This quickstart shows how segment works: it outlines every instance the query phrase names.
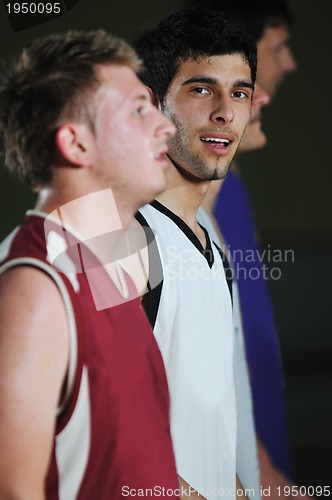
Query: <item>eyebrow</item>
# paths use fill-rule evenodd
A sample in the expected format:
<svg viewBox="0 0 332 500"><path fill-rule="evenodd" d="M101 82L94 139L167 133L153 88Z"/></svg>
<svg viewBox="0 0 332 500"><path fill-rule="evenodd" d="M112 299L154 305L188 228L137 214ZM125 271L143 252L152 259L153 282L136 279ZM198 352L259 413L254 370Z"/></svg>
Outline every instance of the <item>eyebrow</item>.
<svg viewBox="0 0 332 500"><path fill-rule="evenodd" d="M151 102L151 98L149 94L140 94L138 95L134 95L132 101L133 102L137 103L140 102Z"/></svg>
<svg viewBox="0 0 332 500"><path fill-rule="evenodd" d="M146 93L142 93L137 95L136 95L134 99L137 100L150 100L150 95Z"/></svg>
<svg viewBox="0 0 332 500"><path fill-rule="evenodd" d="M237 80L234 85L234 87L244 87L252 89L254 92L254 84L252 82L245 80Z"/></svg>
<svg viewBox="0 0 332 500"><path fill-rule="evenodd" d="M217 78L210 77L204 76L199 76L199 75L190 78L184 81L181 85L181 86L185 86L194 83L208 84L212 85L217 86L219 82ZM233 87L245 87L254 90L254 86L251 81L243 80L236 80L233 85Z"/></svg>

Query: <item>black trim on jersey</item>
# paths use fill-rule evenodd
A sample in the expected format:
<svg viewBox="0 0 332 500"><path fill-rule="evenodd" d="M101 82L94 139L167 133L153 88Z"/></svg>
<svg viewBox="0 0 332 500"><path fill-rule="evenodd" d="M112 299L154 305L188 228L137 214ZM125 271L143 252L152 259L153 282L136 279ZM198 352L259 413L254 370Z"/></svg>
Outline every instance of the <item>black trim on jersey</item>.
<svg viewBox="0 0 332 500"><path fill-rule="evenodd" d="M219 253L223 263L225 274L226 279L230 294L232 302L233 303L232 287L233 279L233 271L228 259L227 258L225 254L219 246L213 241L214 246L215 246Z"/></svg>
<svg viewBox="0 0 332 500"><path fill-rule="evenodd" d="M155 200L149 204L157 210L165 215L172 220L187 237L191 242L205 258L210 268L212 268L214 261L214 256L209 235L205 228L200 225L204 232L206 240L206 248L203 247L200 241L192 230L183 220L170 210L166 207L156 200Z"/></svg>
<svg viewBox="0 0 332 500"><path fill-rule="evenodd" d="M152 268L156 272L161 273L158 275L163 276L162 265L155 237L153 231L144 217L140 212L136 212L135 218L143 228L146 236L148 247L149 271L149 276ZM155 324L159 307L163 283L162 279L157 286L151 287L150 279L149 277L147 284L147 290L142 298L142 304L151 326L154 329ZM156 265L161 267L158 271L156 269Z"/></svg>

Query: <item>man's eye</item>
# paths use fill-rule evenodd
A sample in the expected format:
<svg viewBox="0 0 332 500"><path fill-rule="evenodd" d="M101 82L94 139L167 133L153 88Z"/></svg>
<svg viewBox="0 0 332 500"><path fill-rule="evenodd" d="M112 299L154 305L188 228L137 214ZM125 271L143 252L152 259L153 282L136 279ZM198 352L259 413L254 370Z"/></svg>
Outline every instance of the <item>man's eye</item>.
<svg viewBox="0 0 332 500"><path fill-rule="evenodd" d="M192 89L193 92L199 94L208 94L209 92L206 88L200 87L196 87Z"/></svg>
<svg viewBox="0 0 332 500"><path fill-rule="evenodd" d="M139 107L135 109L135 114L138 115L142 114L143 110L144 110L144 106L139 106Z"/></svg>
<svg viewBox="0 0 332 500"><path fill-rule="evenodd" d="M240 99L243 99L248 97L248 94L246 92L242 91L234 91L233 93L233 97Z"/></svg>

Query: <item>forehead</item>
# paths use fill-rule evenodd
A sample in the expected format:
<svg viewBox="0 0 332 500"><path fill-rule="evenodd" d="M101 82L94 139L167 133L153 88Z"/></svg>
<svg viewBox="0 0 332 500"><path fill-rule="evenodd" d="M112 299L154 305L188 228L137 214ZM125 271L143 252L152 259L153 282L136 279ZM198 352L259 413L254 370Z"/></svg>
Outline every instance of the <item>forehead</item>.
<svg viewBox="0 0 332 500"><path fill-rule="evenodd" d="M262 37L259 41L257 45L258 49L266 48L270 47L271 48L276 48L281 45L288 43L290 36L288 28L284 25L280 25L278 26L270 26L264 29L264 33Z"/></svg>
<svg viewBox="0 0 332 500"><path fill-rule="evenodd" d="M247 80L251 81L251 72L248 64L241 53L233 53L235 54L230 54L211 56L197 60L188 59L181 63L178 71L174 77L171 86L175 87L180 86L186 81L197 77L197 82L201 78L205 77L215 79L219 84L226 85L232 85L239 80Z"/></svg>
<svg viewBox="0 0 332 500"><path fill-rule="evenodd" d="M100 102L106 99L109 105L116 108L127 103L129 104L133 101L144 99L144 100L149 99L149 93L147 89L138 78L134 72L129 66L121 65L106 65L97 67L96 71L96 75L100 83L100 86L96 93L97 98Z"/></svg>

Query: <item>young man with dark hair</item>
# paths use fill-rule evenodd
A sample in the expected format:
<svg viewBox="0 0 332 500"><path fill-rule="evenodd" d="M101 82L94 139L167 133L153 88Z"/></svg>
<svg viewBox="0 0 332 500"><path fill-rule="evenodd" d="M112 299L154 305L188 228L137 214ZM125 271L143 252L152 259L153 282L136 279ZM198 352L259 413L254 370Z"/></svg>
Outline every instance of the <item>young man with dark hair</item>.
<svg viewBox="0 0 332 500"><path fill-rule="evenodd" d="M223 182L215 184L204 201L204 205L209 212L213 211L226 242L234 255L252 255L250 259L243 259L234 264L242 270L237 273L245 340L253 397L256 429L260 443L259 447L263 486L288 484L288 480L291 476L289 450L286 427L284 403L284 383L279 346L272 307L266 283L263 277L263 264L260 258L260 249L257 242L257 230L254 225L248 195L237 164L233 161L229 174ZM286 75L296 70L296 62L289 46L290 28L293 23L293 16L286 0L205 0L187 0L188 5L199 5L213 12L220 11L225 12L241 23L256 41L258 50L257 83L272 99ZM245 153L263 148L268 141L261 127L261 117L260 106L253 108L253 112L237 153Z"/></svg>
<svg viewBox="0 0 332 500"><path fill-rule="evenodd" d="M131 279L114 255L122 231L132 222L135 211L165 187L166 141L174 132L174 126L152 104L149 94L135 74L141 67L135 52L124 42L101 31L93 32L74 32L46 37L36 41L23 50L0 84L0 127L7 165L39 193L36 208L28 213L23 223L1 244L0 309L0 498L32 499L117 499L130 494L165 488L173 499L179 492L169 429L169 398L162 359Z"/></svg>
<svg viewBox="0 0 332 500"><path fill-rule="evenodd" d="M155 273L159 258L163 272L162 284L152 289L143 300L164 358L171 396L171 428L178 472L183 482L207 499L223 496L236 496L236 409L233 367L232 279L226 278L228 267L225 257L196 218L197 210L212 180L223 178L226 174L249 119L256 72L256 46L240 26L223 15L211 16L209 11L183 11L172 13L152 31L143 35L137 42L137 49L145 64L141 77L144 83L150 87L156 99L156 103L177 127L177 133L169 142L169 164L166 189L153 203L142 208L137 217L141 224L156 231L158 258L150 260L150 277Z"/></svg>

